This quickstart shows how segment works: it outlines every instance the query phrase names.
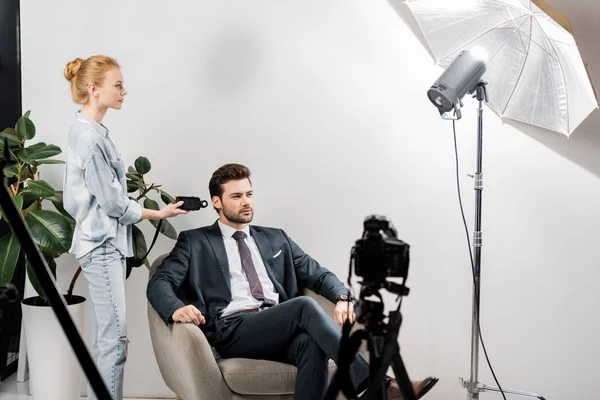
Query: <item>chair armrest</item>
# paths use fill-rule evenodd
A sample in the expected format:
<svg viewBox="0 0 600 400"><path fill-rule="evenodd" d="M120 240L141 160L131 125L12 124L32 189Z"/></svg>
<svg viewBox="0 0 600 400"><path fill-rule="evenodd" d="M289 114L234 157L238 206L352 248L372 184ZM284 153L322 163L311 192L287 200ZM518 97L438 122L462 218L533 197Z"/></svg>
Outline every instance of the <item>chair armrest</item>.
<svg viewBox="0 0 600 400"><path fill-rule="evenodd" d="M320 295L309 289L304 289L304 295L311 297L316 300L319 305L325 310L327 314L333 318L333 317L335 306L332 302Z"/></svg>
<svg viewBox="0 0 600 400"><path fill-rule="evenodd" d="M201 329L195 325L178 323L166 325L149 303L148 305L148 315L152 344L160 372L168 387L184 400L231 400L232 393L226 384L212 352L211 347Z"/></svg>

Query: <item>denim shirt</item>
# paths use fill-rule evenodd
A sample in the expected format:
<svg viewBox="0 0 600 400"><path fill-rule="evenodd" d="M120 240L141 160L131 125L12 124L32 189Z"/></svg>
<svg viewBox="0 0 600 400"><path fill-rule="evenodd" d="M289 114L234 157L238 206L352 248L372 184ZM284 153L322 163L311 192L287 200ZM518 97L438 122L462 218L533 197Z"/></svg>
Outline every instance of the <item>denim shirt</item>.
<svg viewBox="0 0 600 400"><path fill-rule="evenodd" d="M112 244L124 256L133 256L131 225L141 219L142 208L137 202L128 198L124 164L118 151L110 138L108 129L103 125L79 112L69 131L64 184L63 204L65 209L76 221L72 245L69 252L80 258L105 242Z"/></svg>

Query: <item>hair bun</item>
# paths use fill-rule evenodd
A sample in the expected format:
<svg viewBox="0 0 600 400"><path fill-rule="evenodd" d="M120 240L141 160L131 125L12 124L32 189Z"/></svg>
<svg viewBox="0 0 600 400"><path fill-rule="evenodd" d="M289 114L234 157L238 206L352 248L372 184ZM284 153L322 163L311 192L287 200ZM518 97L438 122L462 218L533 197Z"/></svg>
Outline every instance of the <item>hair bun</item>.
<svg viewBox="0 0 600 400"><path fill-rule="evenodd" d="M70 81L75 77L82 64L84 60L80 58L76 58L75 60L69 62L66 66L64 71L64 75L67 80Z"/></svg>

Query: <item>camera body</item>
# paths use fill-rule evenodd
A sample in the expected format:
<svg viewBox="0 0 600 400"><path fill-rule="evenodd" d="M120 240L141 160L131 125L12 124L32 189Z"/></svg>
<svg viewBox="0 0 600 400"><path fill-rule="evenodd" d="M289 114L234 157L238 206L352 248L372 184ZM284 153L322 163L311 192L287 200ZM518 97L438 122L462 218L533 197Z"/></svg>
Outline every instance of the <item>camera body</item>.
<svg viewBox="0 0 600 400"><path fill-rule="evenodd" d="M400 277L406 279L408 273L409 263L409 250L410 246L397 238L397 233L391 222L382 216L374 215L370 215L364 221L364 229L362 238L356 241L353 250L354 258L355 274L363 278L365 282L372 281L383 281L388 277Z"/></svg>
<svg viewBox="0 0 600 400"><path fill-rule="evenodd" d="M181 210L194 211L199 210L208 206L208 202L197 197L185 196L177 196L175 200L176 203L180 201L184 202L180 208Z"/></svg>

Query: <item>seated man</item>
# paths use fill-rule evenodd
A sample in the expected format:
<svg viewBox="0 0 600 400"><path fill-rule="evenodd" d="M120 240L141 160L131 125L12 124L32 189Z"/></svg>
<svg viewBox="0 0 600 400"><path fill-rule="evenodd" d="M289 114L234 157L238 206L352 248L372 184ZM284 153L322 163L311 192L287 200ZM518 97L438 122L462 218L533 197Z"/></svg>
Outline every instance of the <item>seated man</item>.
<svg viewBox="0 0 600 400"><path fill-rule="evenodd" d="M165 322L193 323L200 326L210 344L225 358L237 357L281 361L298 367L294 398L301 400L323 399L328 379L328 359L337 362L344 321L354 322L355 316L352 303L348 301L347 290L337 277L301 250L283 230L249 225L253 218L253 192L248 168L238 164L227 164L215 171L208 185L213 205L220 217L212 226L181 232L174 249L158 268L148 285L147 294L149 301ZM369 371L367 361L360 355L351 366L351 375L358 390L365 390ZM301 295L299 288L308 288L335 303L334 320L311 298ZM423 381L412 382L417 398L421 397L437 382L437 378L430 377ZM194 304L186 305L174 293L184 283L193 292ZM402 395L395 381L388 379L388 399L401 399Z"/></svg>

